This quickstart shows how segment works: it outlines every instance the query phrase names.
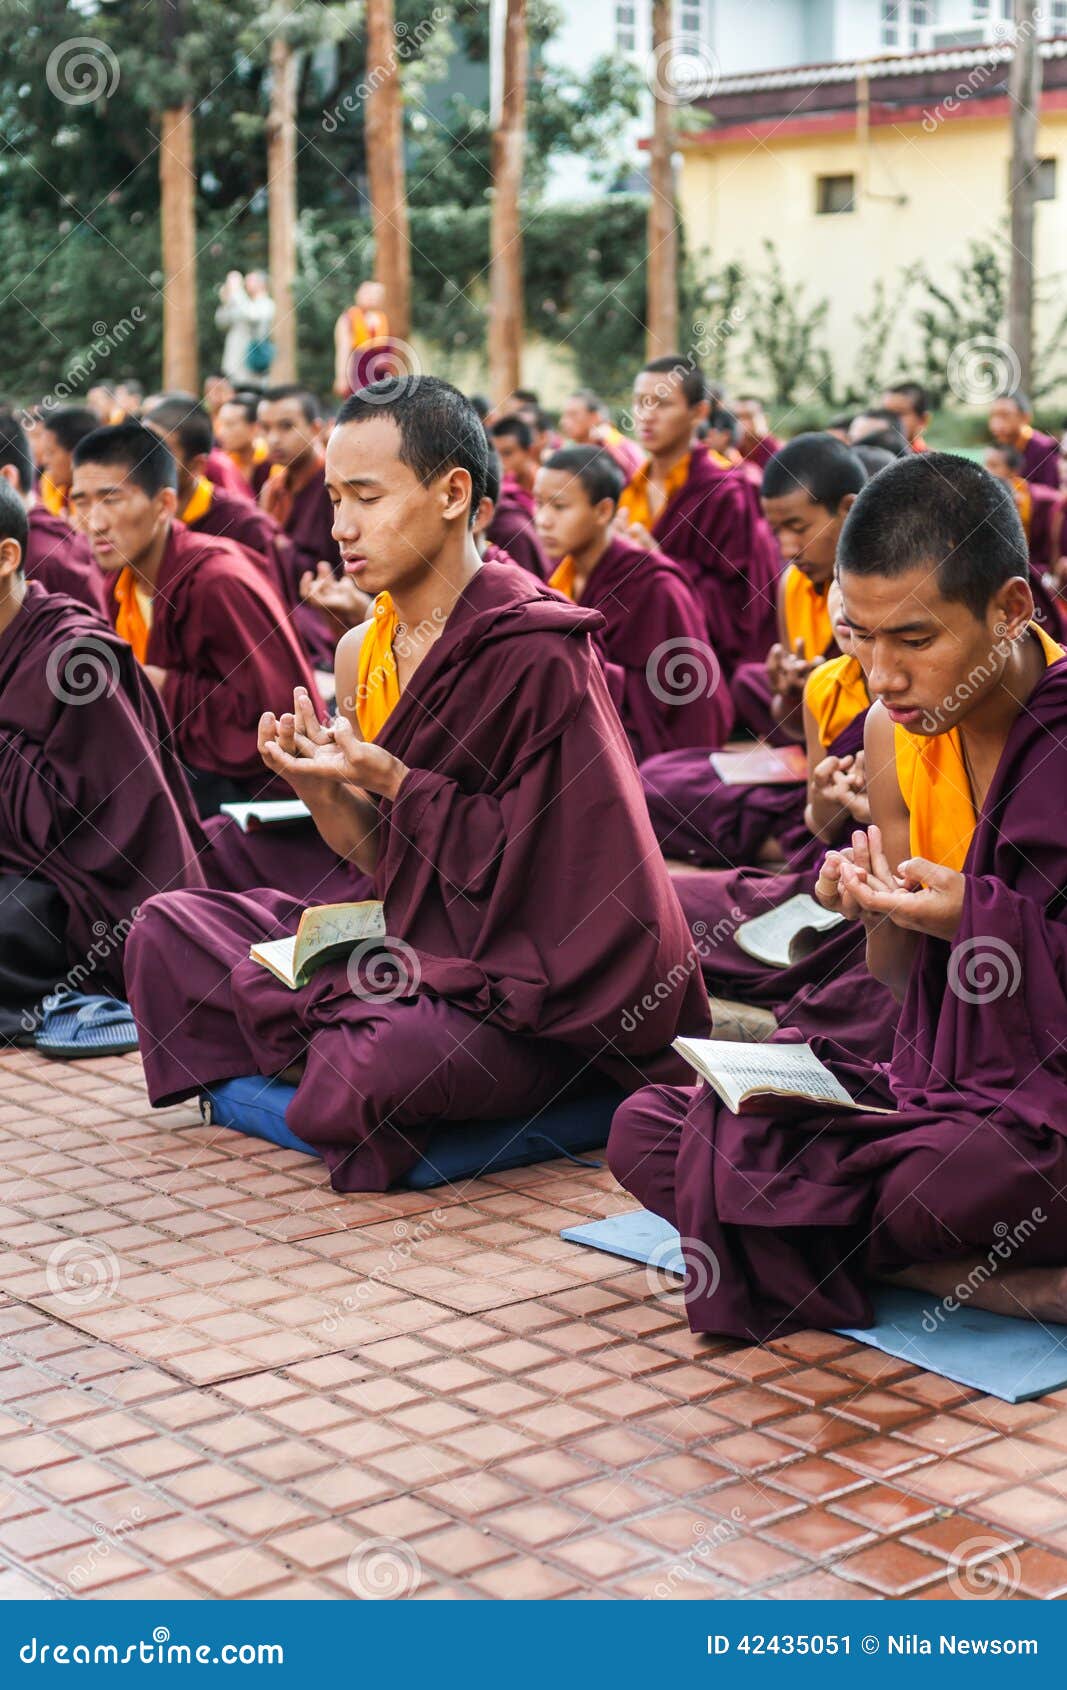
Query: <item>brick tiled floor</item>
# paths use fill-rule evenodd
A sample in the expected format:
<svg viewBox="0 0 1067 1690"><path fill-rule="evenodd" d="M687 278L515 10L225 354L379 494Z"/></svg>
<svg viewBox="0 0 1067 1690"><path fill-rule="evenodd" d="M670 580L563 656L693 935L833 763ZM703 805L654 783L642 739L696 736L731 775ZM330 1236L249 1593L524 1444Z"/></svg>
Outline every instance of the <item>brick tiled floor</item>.
<svg viewBox="0 0 1067 1690"><path fill-rule="evenodd" d="M339 1197L313 1161L201 1124L193 1108L149 1111L135 1058L63 1066L20 1052L0 1057L0 1597L609 1598L1063 1596L1067 1591L1067 1391L1012 1408L830 1334L806 1333L760 1348L692 1337L679 1302L626 1263L561 1243L560 1227L633 1205L606 1173L555 1163L421 1195Z"/></svg>

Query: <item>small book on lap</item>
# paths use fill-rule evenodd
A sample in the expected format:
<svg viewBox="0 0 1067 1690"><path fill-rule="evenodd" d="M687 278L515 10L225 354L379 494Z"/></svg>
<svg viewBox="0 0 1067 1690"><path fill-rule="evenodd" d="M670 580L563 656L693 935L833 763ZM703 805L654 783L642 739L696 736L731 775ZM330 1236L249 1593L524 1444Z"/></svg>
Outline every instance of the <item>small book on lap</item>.
<svg viewBox="0 0 1067 1690"><path fill-rule="evenodd" d="M891 1115L898 1111L855 1101L807 1043L758 1044L677 1037L673 1047L714 1090L732 1113L739 1115L767 1115L788 1114L797 1102L821 1104L829 1111L842 1110Z"/></svg>
<svg viewBox="0 0 1067 1690"><path fill-rule="evenodd" d="M225 803L220 806L220 813L233 819L244 833L287 826L310 820L310 810L301 800L263 800L258 802Z"/></svg>
<svg viewBox="0 0 1067 1690"><path fill-rule="evenodd" d="M843 924L846 919L841 914L826 909L808 894L801 893L739 926L734 933L734 941L745 953L770 966L784 968L803 960L817 949L823 934Z"/></svg>
<svg viewBox="0 0 1067 1690"><path fill-rule="evenodd" d="M377 899L357 902L316 906L303 911L296 934L254 944L250 949L250 958L268 970L293 991L303 987L314 973L326 963L348 955L356 945L367 939L385 937L386 930L383 905Z"/></svg>

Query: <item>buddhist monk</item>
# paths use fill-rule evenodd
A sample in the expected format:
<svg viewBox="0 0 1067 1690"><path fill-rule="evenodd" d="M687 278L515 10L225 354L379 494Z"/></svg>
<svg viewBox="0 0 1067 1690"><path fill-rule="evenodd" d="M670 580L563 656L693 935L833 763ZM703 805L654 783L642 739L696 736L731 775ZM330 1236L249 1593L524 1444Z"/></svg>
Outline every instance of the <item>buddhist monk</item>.
<svg viewBox="0 0 1067 1690"><path fill-rule="evenodd" d="M345 397L374 378L376 362L389 354L389 325L386 313L386 294L383 284L367 279L355 291L353 305L342 312L336 321L334 335L335 370L334 391L340 397Z"/></svg>
<svg viewBox="0 0 1067 1690"><path fill-rule="evenodd" d="M258 425L258 395L246 392L239 392L221 403L213 419L214 437L219 450L225 453L245 483L249 496L255 498L254 475L258 467L268 460L268 449Z"/></svg>
<svg viewBox="0 0 1067 1690"><path fill-rule="evenodd" d="M1012 447L1021 453L1021 473L1027 481L1058 489L1060 484L1059 469L1059 444L1055 439L1034 429L1032 422L1032 406L1029 397L1018 388L996 398L990 408L988 420L989 434L998 445Z"/></svg>
<svg viewBox="0 0 1067 1690"><path fill-rule="evenodd" d="M266 701L299 685L313 688L313 675L288 622L284 606L259 565L233 540L194 533L177 519L177 469L171 453L159 438L139 422L96 430L75 449L71 507L76 526L84 533L108 582L110 618L129 643L164 702L178 751L202 813L213 813L221 802L253 797L281 782L265 782L257 742L258 718Z"/></svg>
<svg viewBox="0 0 1067 1690"><path fill-rule="evenodd" d="M505 471L495 443L492 439L489 448L490 475L495 491L493 495L494 511L486 531L487 541L507 554L511 560L525 568L540 580L545 580L550 572L550 566L545 556L536 530L532 489L536 466L529 477L529 491ZM521 435L503 435L506 453L512 440L520 442L530 431L520 422Z"/></svg>
<svg viewBox="0 0 1067 1690"><path fill-rule="evenodd" d="M780 742L803 740L804 730L801 701L805 682L813 666L835 650L826 597L833 573L836 544L845 517L867 474L852 452L822 433L796 436L765 466L761 484L761 505L785 566L778 585L778 638L762 665L742 665L735 675L732 690L739 721L756 737L767 735Z"/></svg>
<svg viewBox="0 0 1067 1690"><path fill-rule="evenodd" d="M782 442L771 432L762 400L752 395L742 395L735 400L732 407L740 429L739 450L744 460L761 472L771 457L780 449Z"/></svg>
<svg viewBox="0 0 1067 1690"><path fill-rule="evenodd" d="M564 404L560 416L560 430L567 440L577 445L595 445L604 447L617 462L627 482L640 466L644 456L636 443L626 438L611 422L608 408L592 389L583 388L570 395Z"/></svg>
<svg viewBox="0 0 1067 1690"><path fill-rule="evenodd" d="M139 905L156 891L205 885L197 856L203 841L185 781L172 749L166 716L155 690L125 644L100 617L65 595L24 577L22 565L29 527L23 500L7 478L0 474L0 1041L32 1029L41 998L64 979L72 990L124 995L123 956L125 942Z"/></svg>
<svg viewBox="0 0 1067 1690"><path fill-rule="evenodd" d="M1023 474L1023 455L1016 447L994 444L984 453L984 463L988 471L1009 486L1015 499L1028 544L1031 564L1039 576L1056 571L1060 561L1064 506L1064 497L1060 491L1036 482L1028 481Z"/></svg>
<svg viewBox="0 0 1067 1690"><path fill-rule="evenodd" d="M36 580L49 591L64 593L107 619L107 604L104 578L96 564L87 542L75 532L63 517L52 515L43 505L33 486L33 463L26 433L19 419L12 412L0 412L0 476L18 493L28 516L28 533L22 561L23 572L27 580Z"/></svg>
<svg viewBox="0 0 1067 1690"><path fill-rule="evenodd" d="M928 450L924 435L930 419L930 403L925 387L918 382L907 380L895 384L885 390L881 397L880 408L895 414L911 450L920 452Z"/></svg>
<svg viewBox="0 0 1067 1690"><path fill-rule="evenodd" d="M660 550L683 566L704 609L710 639L729 681L740 662L763 660L775 636L775 596L780 563L774 541L759 509L757 494L744 472L716 467L703 446L694 442L695 429L709 414L705 383L701 371L679 354L654 360L638 374L633 392L637 437L650 456L623 493L618 520L620 529L632 542Z"/></svg>
<svg viewBox="0 0 1067 1690"><path fill-rule="evenodd" d="M35 428L36 457L39 470L38 496L49 514L59 516L67 514L72 472L72 454L79 441L98 426L98 418L89 406L65 406L43 410Z"/></svg>
<svg viewBox="0 0 1067 1690"><path fill-rule="evenodd" d="M292 545L271 516L249 500L227 492L204 475L205 462L212 448L212 429L207 410L190 395L168 395L145 412L143 424L164 441L175 460L178 479L178 517L192 533L214 535L231 539L248 550L284 601L293 574Z"/></svg>
<svg viewBox="0 0 1067 1690"><path fill-rule="evenodd" d="M576 445L551 455L537 473L535 485L536 521L541 544L555 568L548 584L582 607L599 610L606 622L596 641L605 663L610 689L637 760L674 747L721 745L730 730L732 711L718 661L708 643L701 609L682 570L657 552L649 552L614 533L612 527L624 480L616 463L601 447Z"/></svg>
<svg viewBox="0 0 1067 1690"><path fill-rule="evenodd" d="M640 1072L675 1064L665 1048L678 1027L708 1022L680 910L656 852L630 755L591 640L603 621L510 566L482 564L470 533L484 484L487 442L474 407L449 384L426 377L356 393L342 407L327 449L327 478L345 567L376 600L373 618L340 642L336 678L341 715L321 729L301 693L290 712L265 715L259 731L265 763L306 800L325 839L373 878L374 894L384 900L389 940L322 969L296 994L248 959L250 941L294 928L300 909L277 894L170 896L150 902L136 933L130 992L139 1024L149 1092L157 1106L232 1074L303 1068L287 1122L327 1160L337 1190L383 1189L415 1163L433 1123L530 1115L600 1070L632 1086Z"/></svg>
<svg viewBox="0 0 1067 1690"><path fill-rule="evenodd" d="M873 700L864 729L872 823L846 850L828 853L817 884L820 901L865 924L869 971L901 1000L893 1056L888 1066L853 1061L819 1036L810 1042L856 1100L894 1110L890 1115L833 1112L800 1102L783 1117L731 1114L707 1087L647 1090L623 1105L613 1124L609 1158L617 1176L643 1203L677 1224L693 1268L688 1307L692 1328L762 1341L795 1329L871 1323L870 1279L886 1276L941 1296L1022 1216L1041 1218L1016 1244L1010 1266L975 1284L974 1305L1059 1322L1067 1320L1063 1234L1067 1221L1067 989L1067 850L1055 817L1067 776L1067 665L1062 648L1033 624L1026 541L1010 489L969 460L934 452L907 456L867 484L850 512L839 542L838 573L854 649L861 654Z"/></svg>
<svg viewBox="0 0 1067 1690"><path fill-rule="evenodd" d="M335 576L340 573L340 556L332 534L332 512L324 481L323 420L315 397L302 388L290 385L271 388L260 401L258 421L268 448L268 459L253 470L253 483L258 489L260 506L279 524L291 543L291 577L287 602L296 607L295 620L303 643L316 667L332 668L335 632L314 606L300 604L300 580L309 573L315 575L320 562L326 562Z"/></svg>
<svg viewBox="0 0 1067 1690"><path fill-rule="evenodd" d="M749 722L776 726L779 738L803 739L803 685L818 660L837 653L826 601L837 543L848 512L866 478L851 449L827 434L807 434L790 441L768 464L763 477L764 509L787 565L778 588L779 639L762 669L741 668L734 679L734 702ZM710 747L703 751L672 751L645 761L641 773L653 825L667 855L698 865L719 868L754 865L769 855L780 858L783 840L803 826L804 786L729 786L720 779L709 762Z"/></svg>
<svg viewBox="0 0 1067 1690"><path fill-rule="evenodd" d="M896 456L905 456L910 448L898 413L894 409L871 406L852 418L848 431L848 440L851 445L863 444L877 446Z"/></svg>

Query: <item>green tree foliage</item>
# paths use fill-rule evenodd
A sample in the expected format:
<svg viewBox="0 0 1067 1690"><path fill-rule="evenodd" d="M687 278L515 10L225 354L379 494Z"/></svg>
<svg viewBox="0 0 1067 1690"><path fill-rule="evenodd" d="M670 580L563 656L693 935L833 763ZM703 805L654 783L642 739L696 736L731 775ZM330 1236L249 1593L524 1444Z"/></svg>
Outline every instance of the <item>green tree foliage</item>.
<svg viewBox="0 0 1067 1690"><path fill-rule="evenodd" d="M821 339L830 305L826 298L809 304L804 296L804 287L788 279L773 241L764 241L767 269L749 278L749 303L746 319L749 334L747 368L756 380L768 384L774 403L786 404L818 394L829 402L832 391L832 372L829 354Z"/></svg>

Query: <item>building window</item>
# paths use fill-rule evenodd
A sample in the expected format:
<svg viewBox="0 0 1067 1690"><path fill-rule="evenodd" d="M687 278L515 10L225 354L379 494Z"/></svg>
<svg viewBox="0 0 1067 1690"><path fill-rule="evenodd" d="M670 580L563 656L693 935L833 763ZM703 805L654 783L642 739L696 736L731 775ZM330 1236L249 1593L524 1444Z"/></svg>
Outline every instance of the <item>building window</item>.
<svg viewBox="0 0 1067 1690"><path fill-rule="evenodd" d="M635 52L637 47L636 26L636 10L634 4L618 3L615 7L615 41L616 49L621 52Z"/></svg>
<svg viewBox="0 0 1067 1690"><path fill-rule="evenodd" d="M816 178L816 214L821 215L832 215L850 213L855 210L855 179L852 174L840 175L820 176Z"/></svg>
<svg viewBox="0 0 1067 1690"><path fill-rule="evenodd" d="M895 47L899 45L899 15L901 7L897 0L881 0L880 15L880 44L884 47Z"/></svg>
<svg viewBox="0 0 1067 1690"><path fill-rule="evenodd" d="M1036 200L1051 200L1057 198L1057 158L1042 158L1037 161L1034 177L1034 195Z"/></svg>
<svg viewBox="0 0 1067 1690"><path fill-rule="evenodd" d="M678 0L675 12L675 23L682 51L696 52L703 46L705 37L704 8L700 0Z"/></svg>
<svg viewBox="0 0 1067 1690"><path fill-rule="evenodd" d="M1067 33L1067 0L1051 0L1050 10L1051 32L1053 36L1059 36Z"/></svg>

